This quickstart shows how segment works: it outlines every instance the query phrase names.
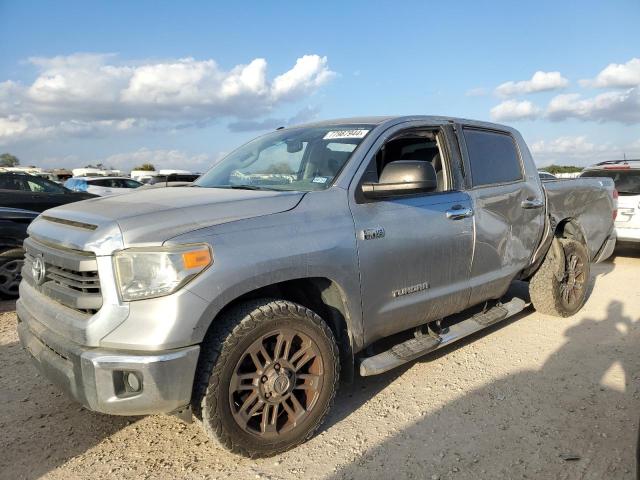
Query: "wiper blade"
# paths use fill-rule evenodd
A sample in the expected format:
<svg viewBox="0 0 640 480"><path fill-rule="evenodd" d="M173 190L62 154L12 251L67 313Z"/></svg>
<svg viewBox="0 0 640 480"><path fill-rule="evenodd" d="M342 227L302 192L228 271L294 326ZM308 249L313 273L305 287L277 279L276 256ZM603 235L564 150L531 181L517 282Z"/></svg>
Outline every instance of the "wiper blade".
<svg viewBox="0 0 640 480"><path fill-rule="evenodd" d="M277 191L278 189L261 186L253 185L229 185L228 189L229 188L233 189L252 190L268 190Z"/></svg>

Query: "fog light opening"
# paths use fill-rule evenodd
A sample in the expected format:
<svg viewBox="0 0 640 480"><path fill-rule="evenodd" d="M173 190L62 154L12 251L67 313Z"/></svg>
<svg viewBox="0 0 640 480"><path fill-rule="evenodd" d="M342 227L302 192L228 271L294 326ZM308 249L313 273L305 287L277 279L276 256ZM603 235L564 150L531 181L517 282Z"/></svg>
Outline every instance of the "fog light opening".
<svg viewBox="0 0 640 480"><path fill-rule="evenodd" d="M135 372L124 372L123 377L124 385L127 392L136 393L142 390L142 382L140 376Z"/></svg>

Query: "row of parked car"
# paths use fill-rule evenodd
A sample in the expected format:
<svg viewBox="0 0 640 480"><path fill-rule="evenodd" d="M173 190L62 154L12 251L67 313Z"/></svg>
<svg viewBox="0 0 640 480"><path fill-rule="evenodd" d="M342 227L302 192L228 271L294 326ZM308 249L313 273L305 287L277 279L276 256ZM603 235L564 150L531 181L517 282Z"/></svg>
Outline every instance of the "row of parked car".
<svg viewBox="0 0 640 480"><path fill-rule="evenodd" d="M17 297L24 254L22 247L28 225L41 212L59 206L96 197L126 193L138 188L160 188L186 185L196 179L199 175L175 174L152 177L146 184L126 177L75 177L67 179L63 184L35 175L17 172L0 172L0 297Z"/></svg>

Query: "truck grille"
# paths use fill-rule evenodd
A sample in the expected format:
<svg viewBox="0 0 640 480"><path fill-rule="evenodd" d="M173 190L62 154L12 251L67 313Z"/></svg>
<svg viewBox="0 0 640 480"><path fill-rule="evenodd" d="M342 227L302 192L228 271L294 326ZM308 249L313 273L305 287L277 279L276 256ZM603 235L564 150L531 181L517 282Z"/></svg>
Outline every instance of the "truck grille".
<svg viewBox="0 0 640 480"><path fill-rule="evenodd" d="M23 279L40 292L55 301L72 309L89 314L95 314L102 305L102 297L96 259L94 253L56 247L37 241L30 236L24 241L25 253L25 261L22 273Z"/></svg>

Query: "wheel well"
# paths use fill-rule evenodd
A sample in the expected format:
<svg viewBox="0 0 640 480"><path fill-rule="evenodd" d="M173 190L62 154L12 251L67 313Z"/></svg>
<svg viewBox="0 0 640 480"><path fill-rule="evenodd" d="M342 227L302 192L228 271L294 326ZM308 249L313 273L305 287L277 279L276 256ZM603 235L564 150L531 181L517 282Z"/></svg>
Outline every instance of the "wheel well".
<svg viewBox="0 0 640 480"><path fill-rule="evenodd" d="M589 253L589 249L583 231L578 221L573 218L566 218L558 222L555 218L549 216L550 228L545 230L544 238L541 245L539 246L533 261L531 265L520 273L519 279L526 281L530 279L541 266L547 254L550 251L555 249L556 255L560 256L562 252L556 239L563 238L573 239L584 245ZM540 252L539 256L537 252Z"/></svg>
<svg viewBox="0 0 640 480"><path fill-rule="evenodd" d="M561 238L570 238L580 242L586 246L586 241L582 229L579 224L575 219L569 218L565 219L558 223L555 230L555 236Z"/></svg>
<svg viewBox="0 0 640 480"><path fill-rule="evenodd" d="M269 298L287 300L297 303L312 310L320 316L328 325L335 337L340 351L342 378L348 382L352 381L354 374L354 360L352 342L348 324L349 313L345 303L341 288L336 283L329 279L321 277L312 277L285 281L263 287L246 293L230 302L215 317L220 317L232 308L249 300L261 298ZM208 329L212 330L219 322L214 318Z"/></svg>

